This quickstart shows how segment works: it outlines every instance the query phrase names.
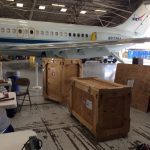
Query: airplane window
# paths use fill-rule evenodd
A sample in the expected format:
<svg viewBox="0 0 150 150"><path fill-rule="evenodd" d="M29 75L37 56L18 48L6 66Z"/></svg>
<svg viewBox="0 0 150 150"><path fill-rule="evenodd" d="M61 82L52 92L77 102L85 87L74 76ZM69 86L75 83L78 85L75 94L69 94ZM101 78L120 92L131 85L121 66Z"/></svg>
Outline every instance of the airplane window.
<svg viewBox="0 0 150 150"><path fill-rule="evenodd" d="M30 34L34 34L34 31L32 30L30 30Z"/></svg>
<svg viewBox="0 0 150 150"><path fill-rule="evenodd" d="M25 34L28 34L28 30L26 28L24 31Z"/></svg>
<svg viewBox="0 0 150 150"><path fill-rule="evenodd" d="M38 35L39 34L39 30L36 30L36 34Z"/></svg>
<svg viewBox="0 0 150 150"><path fill-rule="evenodd" d="M65 32L64 35L67 36L67 32Z"/></svg>
<svg viewBox="0 0 150 150"><path fill-rule="evenodd" d="M41 35L44 35L44 31L41 31Z"/></svg>
<svg viewBox="0 0 150 150"><path fill-rule="evenodd" d="M88 37L88 34L84 35L87 37Z"/></svg>
<svg viewBox="0 0 150 150"><path fill-rule="evenodd" d="M77 36L80 37L80 34L78 32Z"/></svg>
<svg viewBox="0 0 150 150"><path fill-rule="evenodd" d="M16 33L16 29L12 29L12 32L15 33Z"/></svg>
<svg viewBox="0 0 150 150"><path fill-rule="evenodd" d="M4 33L5 31L5 29L3 28L1 28L1 32Z"/></svg>
<svg viewBox="0 0 150 150"><path fill-rule="evenodd" d="M22 33L22 29L19 29L18 32L20 35Z"/></svg>
<svg viewBox="0 0 150 150"><path fill-rule="evenodd" d="M82 37L84 37L84 34L81 34Z"/></svg>
<svg viewBox="0 0 150 150"><path fill-rule="evenodd" d="M10 29L8 27L6 31L8 32L6 33L10 33Z"/></svg>
<svg viewBox="0 0 150 150"><path fill-rule="evenodd" d="M76 35L74 32L73 34L74 38Z"/></svg>
<svg viewBox="0 0 150 150"><path fill-rule="evenodd" d="M46 35L49 35L49 33L50 32L46 31Z"/></svg>
<svg viewBox="0 0 150 150"><path fill-rule="evenodd" d="M58 32L55 32L55 35L58 36Z"/></svg>
<svg viewBox="0 0 150 150"><path fill-rule="evenodd" d="M71 36L71 33L69 33L69 36Z"/></svg>

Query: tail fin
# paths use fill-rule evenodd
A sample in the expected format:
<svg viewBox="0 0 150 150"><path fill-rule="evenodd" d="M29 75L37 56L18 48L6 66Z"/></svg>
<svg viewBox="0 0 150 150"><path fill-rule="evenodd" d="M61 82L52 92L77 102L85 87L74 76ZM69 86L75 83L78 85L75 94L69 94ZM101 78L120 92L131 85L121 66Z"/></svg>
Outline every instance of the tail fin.
<svg viewBox="0 0 150 150"><path fill-rule="evenodd" d="M150 26L150 1L148 2L149 1L145 2L147 1L143 2L137 10L131 15L129 19L122 24L116 27L117 29L124 30L130 32L134 32L135 35L140 35L142 36Z"/></svg>

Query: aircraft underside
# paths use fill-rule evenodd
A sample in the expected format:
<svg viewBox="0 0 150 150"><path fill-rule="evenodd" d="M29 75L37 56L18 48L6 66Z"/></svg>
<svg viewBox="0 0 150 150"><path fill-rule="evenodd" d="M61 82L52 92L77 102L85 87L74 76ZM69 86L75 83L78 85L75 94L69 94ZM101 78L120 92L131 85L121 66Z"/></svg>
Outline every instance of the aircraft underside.
<svg viewBox="0 0 150 150"><path fill-rule="evenodd" d="M45 51L47 50L39 51L29 51L27 50L18 52L20 51L18 50L14 51L13 49L13 51L9 50L1 51L0 55L1 54L4 55L8 55L12 56L17 55L34 56L41 57L54 57L71 58L87 58L94 57L105 56L110 55L110 53L107 48L103 47L99 48L90 48L80 49L64 50L53 50Z"/></svg>

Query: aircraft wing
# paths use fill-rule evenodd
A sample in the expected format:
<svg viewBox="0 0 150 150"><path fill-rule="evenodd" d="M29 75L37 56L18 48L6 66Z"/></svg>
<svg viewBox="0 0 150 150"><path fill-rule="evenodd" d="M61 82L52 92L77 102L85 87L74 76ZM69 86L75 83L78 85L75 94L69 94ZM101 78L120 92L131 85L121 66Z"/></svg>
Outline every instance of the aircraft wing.
<svg viewBox="0 0 150 150"><path fill-rule="evenodd" d="M129 39L124 39L117 41L93 41L73 42L66 42L54 43L34 44L0 44L0 53L7 53L11 52L14 54L16 53L23 54L27 53L26 54L38 56L35 54L41 54L41 52L46 52L46 54L54 56L67 57L73 57L75 58L79 56L79 58L94 57L98 57L98 55L100 56L109 55L109 51L110 52L118 51L118 49L122 50L123 48L128 47L134 44L148 42L150 42L150 38L131 38Z"/></svg>

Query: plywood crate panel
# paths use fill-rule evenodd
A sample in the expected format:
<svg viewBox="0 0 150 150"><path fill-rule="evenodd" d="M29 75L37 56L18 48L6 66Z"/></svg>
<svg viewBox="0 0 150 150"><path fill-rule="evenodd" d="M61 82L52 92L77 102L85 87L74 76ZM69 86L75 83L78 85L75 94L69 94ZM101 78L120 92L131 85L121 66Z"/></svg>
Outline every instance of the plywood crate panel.
<svg viewBox="0 0 150 150"><path fill-rule="evenodd" d="M129 130L130 124L130 108L131 92L131 88L123 85L113 83L95 78L74 78L73 81L72 90L71 111L72 115L74 116L85 126L95 135L98 140L102 141L126 136Z"/></svg>
<svg viewBox="0 0 150 150"><path fill-rule="evenodd" d="M71 77L78 77L82 76L82 67L81 60L77 59L64 59L58 58L60 59L50 58L44 58L43 61L43 66L45 66L45 68L43 74L43 94L45 98L60 102L64 103L67 105L69 105L70 96L71 84Z"/></svg>
<svg viewBox="0 0 150 150"><path fill-rule="evenodd" d="M118 83L126 85L128 84L129 86L131 83L132 89L132 96L131 105L136 108L145 112L146 112L150 111L150 66L137 65L127 64L118 64L117 66L115 78L115 82Z"/></svg>

